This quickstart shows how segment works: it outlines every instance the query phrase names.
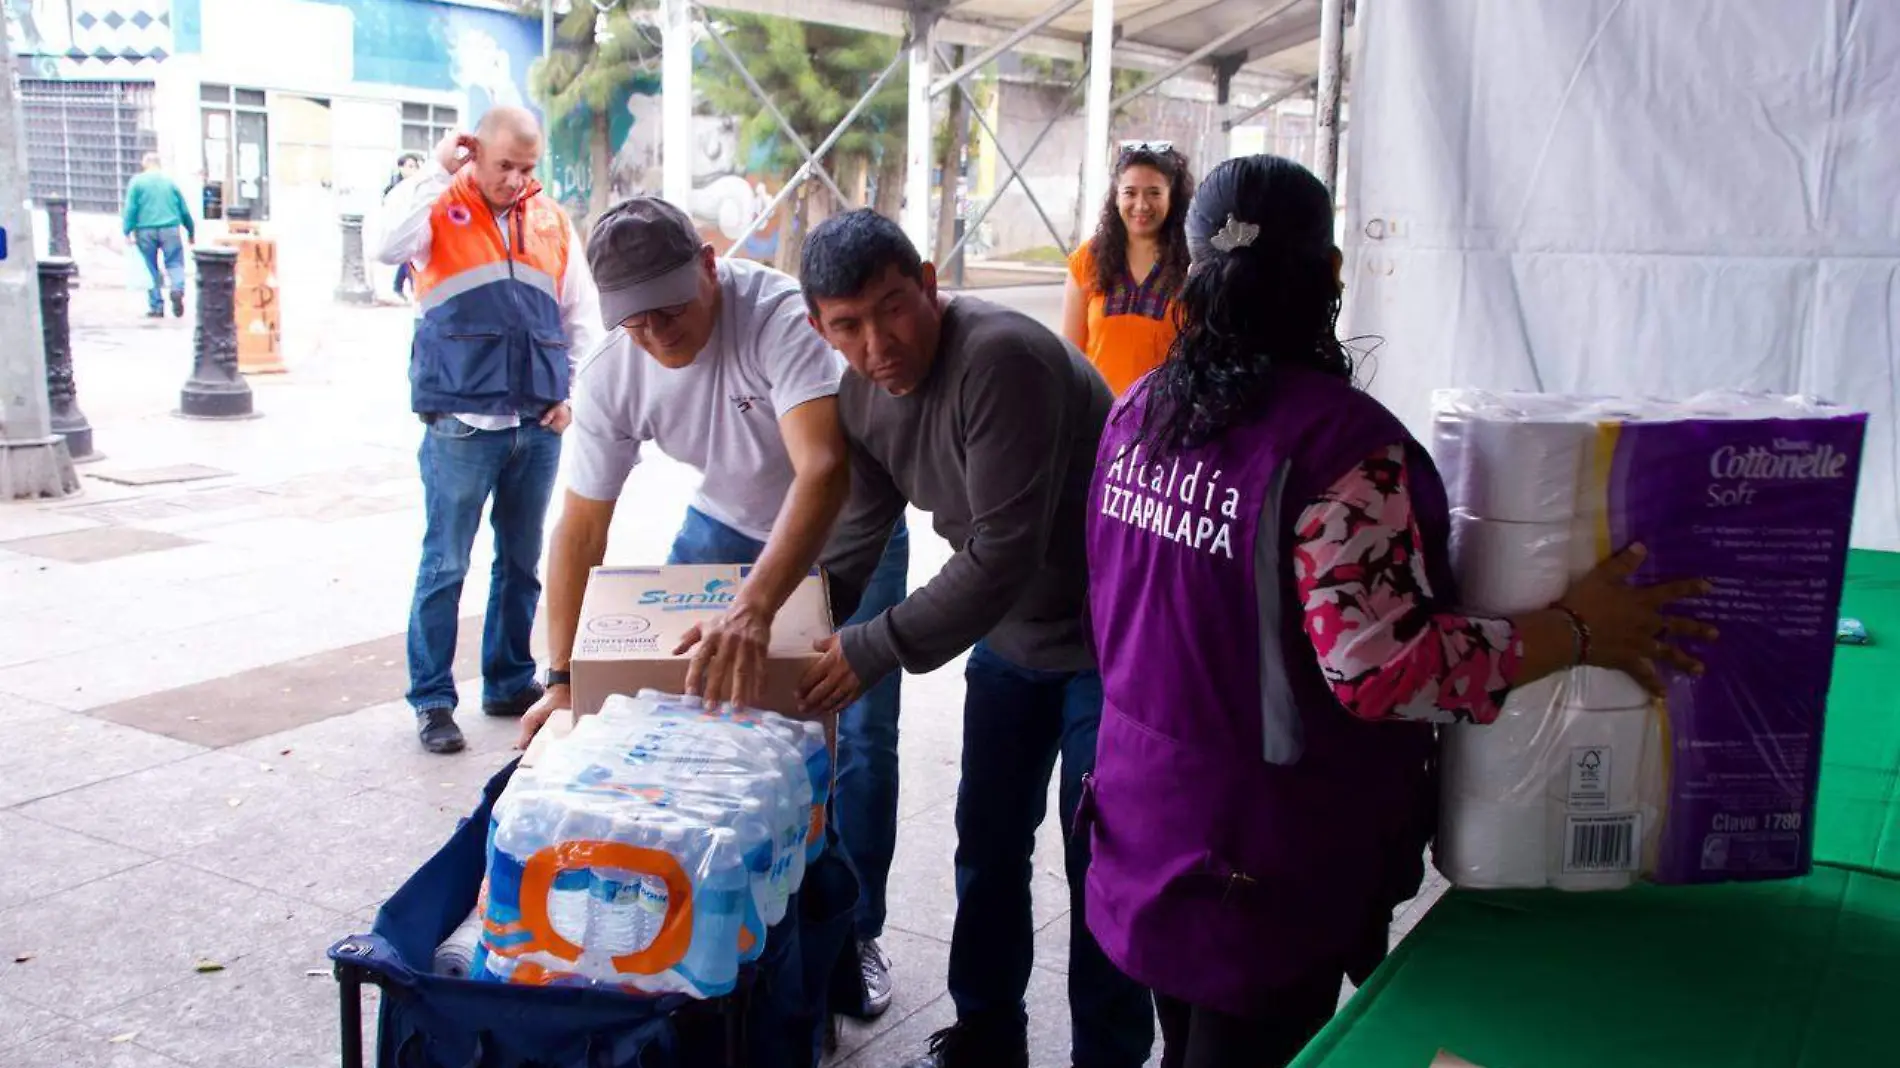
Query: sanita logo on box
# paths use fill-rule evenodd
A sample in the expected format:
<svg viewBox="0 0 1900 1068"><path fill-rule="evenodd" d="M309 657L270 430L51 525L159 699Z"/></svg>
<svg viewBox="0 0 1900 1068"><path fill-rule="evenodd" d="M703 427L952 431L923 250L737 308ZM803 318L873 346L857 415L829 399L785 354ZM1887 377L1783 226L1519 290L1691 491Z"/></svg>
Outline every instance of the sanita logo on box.
<svg viewBox="0 0 1900 1068"><path fill-rule="evenodd" d="M705 585L703 592L678 592L660 589L645 591L638 603L643 606L659 606L665 611L685 611L727 607L735 600L735 584L729 580L715 579Z"/></svg>

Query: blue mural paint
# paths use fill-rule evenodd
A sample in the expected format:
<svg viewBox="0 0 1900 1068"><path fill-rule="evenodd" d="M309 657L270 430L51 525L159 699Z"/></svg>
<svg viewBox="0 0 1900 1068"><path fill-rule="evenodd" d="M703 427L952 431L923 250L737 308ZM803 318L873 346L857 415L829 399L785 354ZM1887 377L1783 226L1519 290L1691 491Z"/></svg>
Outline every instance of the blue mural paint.
<svg viewBox="0 0 1900 1068"><path fill-rule="evenodd" d="M425 0L306 0L349 9L354 16L353 57L356 82L379 83L461 93L464 124L471 125L493 106L524 106L539 112L528 94L529 67L541 55L540 21L527 16Z"/></svg>

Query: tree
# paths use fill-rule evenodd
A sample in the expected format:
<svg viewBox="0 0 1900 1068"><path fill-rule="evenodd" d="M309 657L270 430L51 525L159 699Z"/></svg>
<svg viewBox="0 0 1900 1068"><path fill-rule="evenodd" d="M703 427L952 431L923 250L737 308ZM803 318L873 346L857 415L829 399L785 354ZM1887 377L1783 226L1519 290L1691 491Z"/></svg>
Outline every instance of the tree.
<svg viewBox="0 0 1900 1068"><path fill-rule="evenodd" d="M556 47L546 59L538 59L530 66L529 91L545 111L550 135L557 126L582 119L590 123L588 137L590 186L588 200L588 216L597 216L611 204L612 122L614 107L632 88L657 76L661 53L656 0L618 0L606 5L576 0L556 24ZM541 0L519 0L524 11L541 12Z"/></svg>
<svg viewBox="0 0 1900 1068"><path fill-rule="evenodd" d="M718 27L748 70L808 146L815 150L897 55L900 41L877 34L766 16L718 12ZM906 146L907 95L903 76L891 77L821 161L846 195L861 201L870 198L878 210L893 214L901 203ZM695 70L696 86L705 103L718 113L741 116L740 151L763 169L790 177L804 161L797 148L781 134L776 120L760 106L738 73L722 55ZM804 233L838 209L824 183L811 180L789 199L780 218L779 267L793 270Z"/></svg>

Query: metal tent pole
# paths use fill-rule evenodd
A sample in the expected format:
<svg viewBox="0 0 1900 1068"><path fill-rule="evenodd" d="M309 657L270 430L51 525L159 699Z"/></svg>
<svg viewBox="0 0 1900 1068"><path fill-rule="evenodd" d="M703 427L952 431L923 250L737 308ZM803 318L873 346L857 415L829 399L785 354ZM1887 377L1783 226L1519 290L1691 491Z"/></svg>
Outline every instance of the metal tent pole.
<svg viewBox="0 0 1900 1068"><path fill-rule="evenodd" d="M813 152L812 159L820 159L832 148L895 73L909 58L906 48L900 48L897 55L861 97ZM739 237L733 243L733 247L741 247L769 219L810 174L813 163L809 161L798 169L762 211L756 215Z"/></svg>
<svg viewBox="0 0 1900 1068"><path fill-rule="evenodd" d="M1339 113L1342 90L1345 0L1322 0L1320 34L1320 65L1317 80L1316 115L1316 171L1329 191L1335 193L1338 171Z"/></svg>
<svg viewBox="0 0 1900 1068"><path fill-rule="evenodd" d="M710 38L735 69L747 87L776 122L780 130L801 154L811 170L841 204L852 206L855 202L842 192L829 174L818 161L802 137L797 133L783 113L751 74L737 54L711 20L702 22Z"/></svg>
<svg viewBox="0 0 1900 1068"><path fill-rule="evenodd" d="M975 97L962 80L955 83L955 88L967 103L979 124L988 136L998 155L1009 170L1012 178L1018 179L1030 203L1065 255L1071 251L1066 238L1061 234L1021 173L1021 169L1003 146L1000 136L991 125ZM940 46L934 50L946 67L950 65ZM999 190L1007 187L1008 181ZM1073 85L1068 92L1073 93Z"/></svg>

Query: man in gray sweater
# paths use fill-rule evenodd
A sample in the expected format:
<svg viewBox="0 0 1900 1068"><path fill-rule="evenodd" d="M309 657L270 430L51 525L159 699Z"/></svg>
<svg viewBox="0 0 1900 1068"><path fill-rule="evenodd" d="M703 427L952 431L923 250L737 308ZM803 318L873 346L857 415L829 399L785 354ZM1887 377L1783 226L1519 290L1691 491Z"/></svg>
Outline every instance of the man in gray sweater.
<svg viewBox="0 0 1900 1068"><path fill-rule="evenodd" d="M895 669L928 673L969 649L955 864L958 897L947 981L959 1018L912 1068L1027 1066L1025 995L1034 955L1030 889L1032 850L1055 760L1061 758L1060 804L1071 905L1069 979L1075 1068L1138 1068L1153 1044L1150 996L1109 963L1084 925L1083 906L1089 843L1069 833L1084 776L1093 766L1103 690L1087 637L1084 517L1097 446L1112 397L1102 379L1075 349L1027 316L978 299L938 295L935 274L896 224L868 210L831 218L808 235L800 277L813 324L849 362L839 392L839 413L851 451L852 494L823 558L848 614L907 504L925 511L957 553L935 577L894 607L829 639L801 694L807 712L836 711Z"/></svg>

